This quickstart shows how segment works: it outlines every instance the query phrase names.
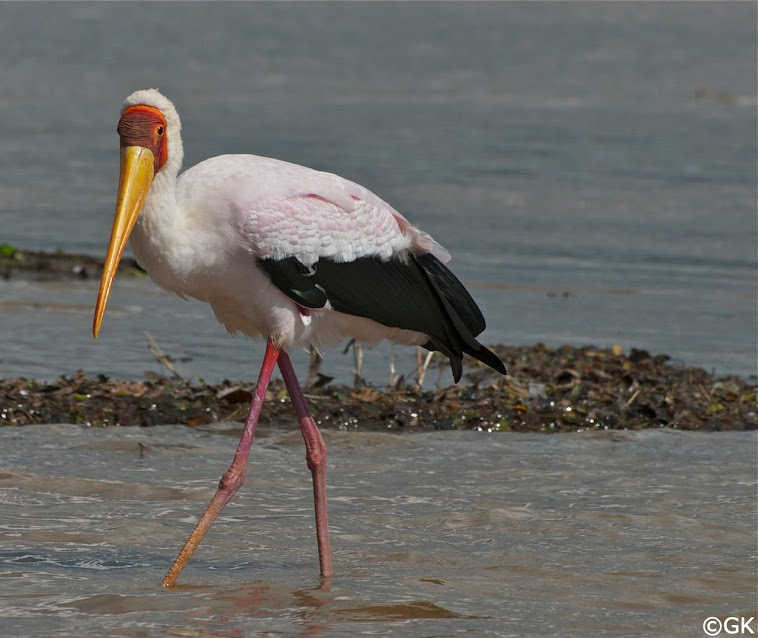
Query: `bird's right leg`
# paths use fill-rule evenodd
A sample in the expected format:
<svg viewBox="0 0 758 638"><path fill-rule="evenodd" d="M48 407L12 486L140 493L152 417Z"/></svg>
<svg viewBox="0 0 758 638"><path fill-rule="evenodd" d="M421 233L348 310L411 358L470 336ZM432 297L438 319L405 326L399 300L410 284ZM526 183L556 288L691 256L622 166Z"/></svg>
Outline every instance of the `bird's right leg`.
<svg viewBox="0 0 758 638"><path fill-rule="evenodd" d="M306 448L306 461L312 475L318 549L321 577L326 578L333 576L332 568L327 501L327 450L324 441L308 408L307 401L303 393L287 353L282 351L279 360L279 366L282 376L296 412Z"/></svg>
<svg viewBox="0 0 758 638"><path fill-rule="evenodd" d="M220 512L244 483L249 455L255 430L272 373L281 352L273 343L268 342L260 374L256 386L250 410L244 426L242 435L231 465L220 481L219 486L213 498L184 545L162 582L163 587L173 586L202 539Z"/></svg>

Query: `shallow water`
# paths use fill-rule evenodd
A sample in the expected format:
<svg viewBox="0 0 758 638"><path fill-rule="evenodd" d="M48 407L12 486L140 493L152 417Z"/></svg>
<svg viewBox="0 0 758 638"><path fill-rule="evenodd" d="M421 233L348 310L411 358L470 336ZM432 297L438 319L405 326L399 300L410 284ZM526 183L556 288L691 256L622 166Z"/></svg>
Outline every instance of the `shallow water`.
<svg viewBox="0 0 758 638"><path fill-rule="evenodd" d="M672 354L678 362L746 375L756 372L756 8L754 3L574 3L524 3L211 3L130 5L114 3L0 3L0 140L0 241L24 247L103 254L109 233L118 172L117 115L124 97L138 87L159 86L175 100L183 118L186 166L220 153L250 151L340 173L374 190L452 251L454 271L469 285L489 321L484 343L619 344ZM23 375L47 378L75 369L135 378L156 367L141 331L148 329L170 355L193 360L178 367L187 377L250 379L257 371L261 350L230 339L201 304L185 304L145 282L117 281L98 344L91 342L90 327L95 294L92 282L67 286L0 281L0 377ZM387 348L367 356L368 378L381 386L389 376ZM348 379L351 363L333 354L324 371ZM413 353L403 351L399 372L411 373ZM711 97L695 99L698 87L712 91Z"/></svg>
<svg viewBox="0 0 758 638"><path fill-rule="evenodd" d="M0 611L2 635L217 636L461 636L584 636L600 632L610 636L695 636L707 616L755 615L756 438L753 433L692 434L670 431L587 433L545 436L463 432L408 436L327 431L331 528L336 576L328 585L320 585L312 521L311 487L297 431L262 426L254 445L248 482L223 513L172 591L158 585L232 457L239 426L225 424L204 428L177 426L96 429L64 425L1 429Z"/></svg>

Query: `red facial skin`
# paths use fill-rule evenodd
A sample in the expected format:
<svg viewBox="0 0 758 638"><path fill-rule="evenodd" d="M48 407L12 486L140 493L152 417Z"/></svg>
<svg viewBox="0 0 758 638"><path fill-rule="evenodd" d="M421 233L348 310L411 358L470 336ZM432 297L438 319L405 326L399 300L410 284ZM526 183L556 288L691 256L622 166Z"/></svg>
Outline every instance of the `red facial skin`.
<svg viewBox="0 0 758 638"><path fill-rule="evenodd" d="M139 146L149 149L154 154L154 170L155 174L164 165L168 157L167 135L165 118L159 110L153 107L144 105L137 105L126 108L121 117L117 129L120 136L120 147Z"/></svg>

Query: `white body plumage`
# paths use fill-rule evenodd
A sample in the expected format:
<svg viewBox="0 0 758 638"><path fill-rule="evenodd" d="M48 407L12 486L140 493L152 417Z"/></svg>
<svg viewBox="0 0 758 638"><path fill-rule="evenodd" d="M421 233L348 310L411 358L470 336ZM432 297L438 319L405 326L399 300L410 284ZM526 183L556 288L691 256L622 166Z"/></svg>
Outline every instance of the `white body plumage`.
<svg viewBox="0 0 758 638"><path fill-rule="evenodd" d="M384 326L372 320L336 312L330 306L306 312L280 291L256 265L256 258L282 259L293 256L308 267L324 257L339 262L351 262L360 257L375 256L385 260L412 250L416 254L431 252L445 263L450 255L429 236L410 225L402 215L370 191L338 176L273 159L251 155L224 155L204 161L178 176L182 155L179 119L173 106L161 93L140 90L127 99L124 109L133 104L152 104L165 114L169 127L169 162L157 173L130 239L136 259L158 285L183 297L192 297L209 303L219 321L233 334L241 333L249 337L270 339L285 349L293 345L324 347L350 336L370 345L384 339L407 345L421 345L429 339L423 333Z"/></svg>

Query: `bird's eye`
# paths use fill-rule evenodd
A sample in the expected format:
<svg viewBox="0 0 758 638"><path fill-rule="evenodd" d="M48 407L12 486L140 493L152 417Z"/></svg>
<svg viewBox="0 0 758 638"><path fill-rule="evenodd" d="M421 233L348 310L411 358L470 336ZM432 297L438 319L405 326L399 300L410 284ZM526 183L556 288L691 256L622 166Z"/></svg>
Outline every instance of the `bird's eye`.
<svg viewBox="0 0 758 638"><path fill-rule="evenodd" d="M164 126L160 125L156 127L156 133L158 136L162 136L164 133Z"/></svg>

